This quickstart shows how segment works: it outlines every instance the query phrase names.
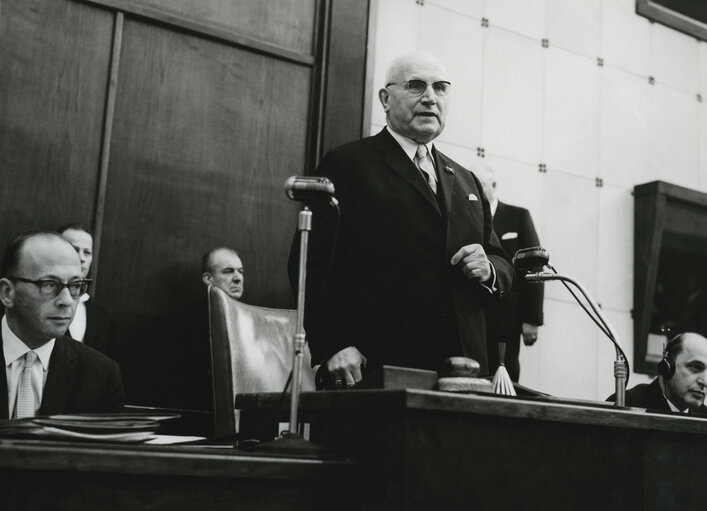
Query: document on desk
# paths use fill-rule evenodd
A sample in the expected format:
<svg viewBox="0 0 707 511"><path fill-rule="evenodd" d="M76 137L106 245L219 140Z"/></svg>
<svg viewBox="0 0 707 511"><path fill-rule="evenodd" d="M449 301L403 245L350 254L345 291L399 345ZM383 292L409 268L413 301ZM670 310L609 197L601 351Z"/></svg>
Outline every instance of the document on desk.
<svg viewBox="0 0 707 511"><path fill-rule="evenodd" d="M159 427L160 421L179 417L179 414L166 414L120 413L116 414L91 414L57 415L16 420L0 420L0 436L26 436L46 438L94 441L139 443L155 437L155 432Z"/></svg>

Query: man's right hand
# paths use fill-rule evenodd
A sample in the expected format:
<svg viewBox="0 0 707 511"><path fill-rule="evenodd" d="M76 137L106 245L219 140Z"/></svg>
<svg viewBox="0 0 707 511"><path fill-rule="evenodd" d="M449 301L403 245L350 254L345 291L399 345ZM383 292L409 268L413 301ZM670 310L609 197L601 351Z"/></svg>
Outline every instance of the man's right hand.
<svg viewBox="0 0 707 511"><path fill-rule="evenodd" d="M335 384L336 388L347 388L351 387L362 379L362 372L365 368L366 363L366 359L359 351L356 347L350 346L333 355L327 362L326 365L332 380Z"/></svg>

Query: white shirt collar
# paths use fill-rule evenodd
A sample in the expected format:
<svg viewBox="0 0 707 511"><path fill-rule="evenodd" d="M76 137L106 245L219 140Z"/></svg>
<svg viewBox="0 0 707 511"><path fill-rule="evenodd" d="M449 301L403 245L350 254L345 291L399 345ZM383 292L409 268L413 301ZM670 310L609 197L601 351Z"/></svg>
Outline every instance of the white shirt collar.
<svg viewBox="0 0 707 511"><path fill-rule="evenodd" d="M412 162L414 163L417 150L419 144L413 140L402 135L393 130L390 126L386 126L389 132L398 143ZM431 158L433 146L432 141L425 144L430 155L430 160L435 164L433 156Z"/></svg>
<svg viewBox="0 0 707 511"><path fill-rule="evenodd" d="M2 341L6 367L8 366L19 358L24 356L30 349L23 341L12 332L7 321L6 315L2 317L1 323ZM40 347L33 350L37 355L45 371L48 369L50 357L56 340L52 339Z"/></svg>
<svg viewBox="0 0 707 511"><path fill-rule="evenodd" d="M490 201L490 207L491 215L494 216L497 210L498 204L499 202L497 198L494 198L493 201Z"/></svg>

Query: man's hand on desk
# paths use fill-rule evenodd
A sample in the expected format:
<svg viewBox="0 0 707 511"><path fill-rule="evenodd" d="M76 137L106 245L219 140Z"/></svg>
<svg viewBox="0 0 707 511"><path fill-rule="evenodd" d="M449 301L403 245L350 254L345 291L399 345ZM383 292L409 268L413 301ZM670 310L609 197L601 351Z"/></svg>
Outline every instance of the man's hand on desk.
<svg viewBox="0 0 707 511"><path fill-rule="evenodd" d="M356 347L350 346L333 355L325 364L337 389L349 388L362 379L363 375L362 373L365 369L366 359Z"/></svg>

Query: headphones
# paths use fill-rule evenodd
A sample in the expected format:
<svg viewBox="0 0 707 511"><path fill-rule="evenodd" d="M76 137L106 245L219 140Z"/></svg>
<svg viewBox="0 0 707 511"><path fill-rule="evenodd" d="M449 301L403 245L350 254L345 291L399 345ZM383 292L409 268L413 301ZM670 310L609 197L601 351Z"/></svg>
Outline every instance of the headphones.
<svg viewBox="0 0 707 511"><path fill-rule="evenodd" d="M658 373L666 380L669 380L675 374L676 368L675 362L673 356L680 344L681 338L681 334L678 334L670 340L664 346L663 353L663 357L659 362L657 366Z"/></svg>

